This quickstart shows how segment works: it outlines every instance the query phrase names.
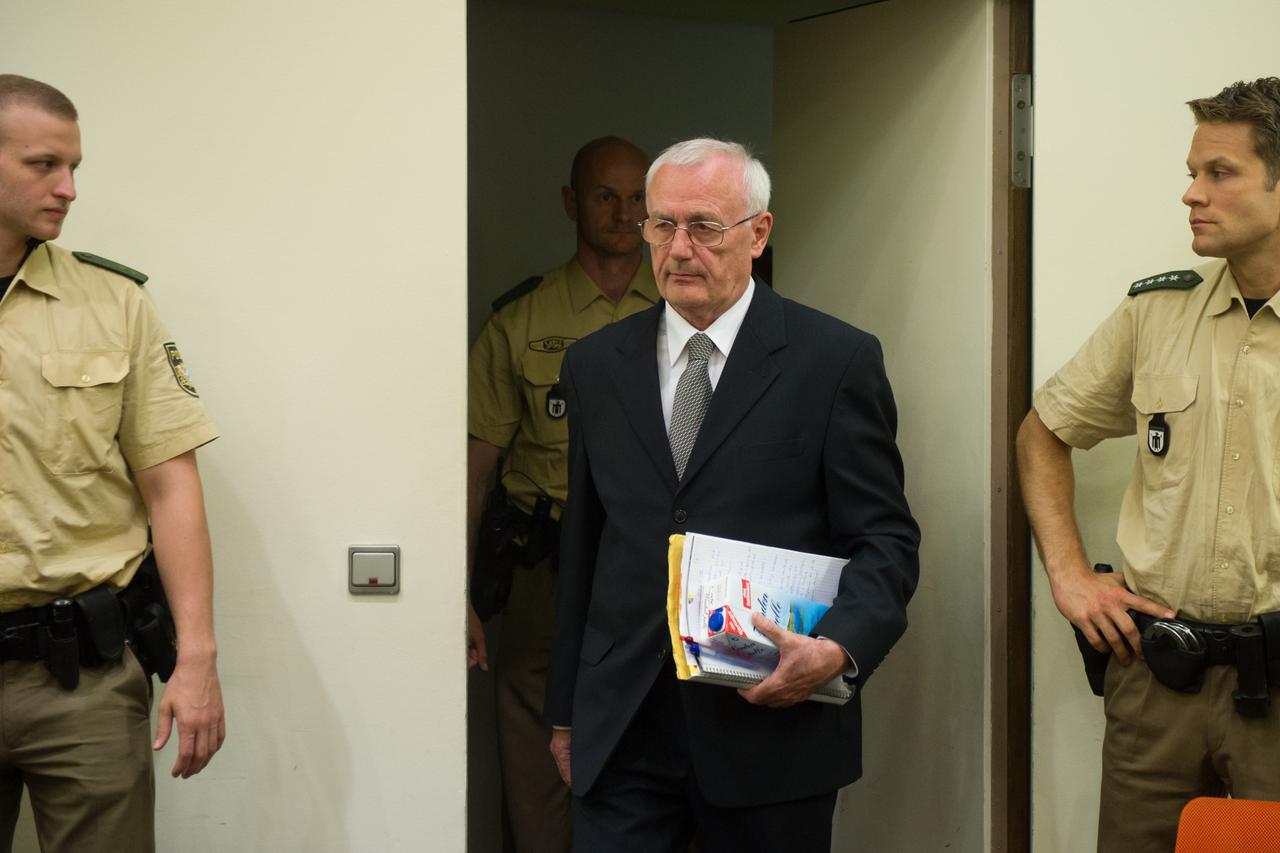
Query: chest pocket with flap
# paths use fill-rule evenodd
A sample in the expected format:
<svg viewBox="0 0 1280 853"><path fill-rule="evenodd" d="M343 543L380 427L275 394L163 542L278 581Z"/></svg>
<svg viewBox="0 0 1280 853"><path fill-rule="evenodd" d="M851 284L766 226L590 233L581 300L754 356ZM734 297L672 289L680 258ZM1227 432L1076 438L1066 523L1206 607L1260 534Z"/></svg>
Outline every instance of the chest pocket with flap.
<svg viewBox="0 0 1280 853"><path fill-rule="evenodd" d="M43 460L52 473L62 475L86 473L102 470L108 463L109 455L114 447L121 417L124 380L129 371L129 353L122 351L63 351L43 354L41 366L46 391Z"/></svg>
<svg viewBox="0 0 1280 853"><path fill-rule="evenodd" d="M1164 489L1177 484L1185 478L1200 441L1200 424L1203 406L1196 406L1199 376L1192 374L1136 374L1131 401L1137 413L1136 424L1144 486L1150 490ZM1150 450L1148 432L1153 416L1162 412L1168 431L1166 436L1167 450L1162 457Z"/></svg>

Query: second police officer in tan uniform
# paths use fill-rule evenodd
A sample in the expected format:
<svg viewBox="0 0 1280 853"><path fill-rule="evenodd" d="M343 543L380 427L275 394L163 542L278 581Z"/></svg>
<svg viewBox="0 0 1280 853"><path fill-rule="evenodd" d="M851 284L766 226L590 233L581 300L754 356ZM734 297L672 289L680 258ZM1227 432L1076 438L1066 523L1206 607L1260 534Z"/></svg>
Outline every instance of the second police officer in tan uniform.
<svg viewBox="0 0 1280 853"><path fill-rule="evenodd" d="M541 716L553 617L555 528L567 491L567 412L557 384L564 349L595 330L655 304L659 297L649 264L643 262L639 223L645 216L644 179L649 159L638 147L614 136L589 141L575 156L569 185L562 190L565 213L576 224L577 248L574 257L564 265L525 282L501 298L472 348L469 370L468 509L469 541L475 543L488 481L502 458L500 482L507 503L534 531L518 540L537 539L513 574L494 662L499 753L507 818L517 852L569 850L571 838L570 793L560 778L548 748L550 729ZM470 614L469 664L488 667L483 631L474 610Z"/></svg>
<svg viewBox="0 0 1280 853"><path fill-rule="evenodd" d="M186 778L202 770L225 738L211 611L212 565L195 449L216 437L177 348L162 327L139 272L90 254L70 252L52 244L76 195L74 173L81 160L76 108L56 88L16 75L0 75L0 668L4 725L0 745L0 849L9 849L24 786L29 794L42 850L51 853L154 850L154 782L150 751L162 747L176 721L180 749L171 774ZM175 664L157 600L135 597L157 564L176 624L179 646ZM159 732L150 738L151 683L140 662L170 677L159 704Z"/></svg>
<svg viewBox="0 0 1280 853"><path fill-rule="evenodd" d="M1118 308L1087 340L1080 351L1039 389L1017 440L1026 502L1057 606L1097 651L1113 651L1105 676L1105 732L1098 848L1103 853L1172 851L1181 807L1202 795L1280 800L1280 668L1280 322L1275 295L1280 286L1280 78L1232 85L1216 96L1189 102L1198 124L1187 161L1192 181L1182 200L1189 207L1193 251L1215 260L1192 269L1155 274L1134 283ZM1072 512L1073 478L1071 447L1087 449L1101 440L1138 433L1138 458L1122 505L1117 537L1124 559L1123 576L1091 572ZM1145 657L1134 665L1130 649Z"/></svg>

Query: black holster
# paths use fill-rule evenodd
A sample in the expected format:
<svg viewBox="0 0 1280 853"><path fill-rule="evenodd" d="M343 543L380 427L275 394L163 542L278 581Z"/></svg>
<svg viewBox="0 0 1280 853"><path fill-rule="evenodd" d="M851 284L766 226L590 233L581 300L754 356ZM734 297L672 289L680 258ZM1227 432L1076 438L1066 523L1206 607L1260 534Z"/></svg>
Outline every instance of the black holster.
<svg viewBox="0 0 1280 853"><path fill-rule="evenodd" d="M553 571L558 558L559 524L550 517L551 499L545 495L537 498L532 516L508 502L505 488L498 484L489 494L477 534L469 592L472 606L481 620L486 621L504 609L509 598L515 569L531 567L550 555Z"/></svg>
<svg viewBox="0 0 1280 853"><path fill-rule="evenodd" d="M1087 680L1092 693L1101 698L1104 694L1104 687L1105 675L1111 654L1110 648L1100 652L1090 644L1081 630L1073 625L1073 630L1076 642L1081 655ZM1108 564L1095 564L1093 568L1094 572L1100 574L1108 574L1114 571L1113 567Z"/></svg>
<svg viewBox="0 0 1280 853"><path fill-rule="evenodd" d="M130 584L119 595L119 608L129 644L147 676L156 675L163 682L167 682L176 664L177 651L175 627L153 552L142 563Z"/></svg>
<svg viewBox="0 0 1280 853"><path fill-rule="evenodd" d="M1104 695L1105 674L1111 655L1111 651L1099 652L1088 642L1083 633L1078 627L1073 626L1076 642L1081 655L1087 680L1092 693L1096 696L1100 697Z"/></svg>

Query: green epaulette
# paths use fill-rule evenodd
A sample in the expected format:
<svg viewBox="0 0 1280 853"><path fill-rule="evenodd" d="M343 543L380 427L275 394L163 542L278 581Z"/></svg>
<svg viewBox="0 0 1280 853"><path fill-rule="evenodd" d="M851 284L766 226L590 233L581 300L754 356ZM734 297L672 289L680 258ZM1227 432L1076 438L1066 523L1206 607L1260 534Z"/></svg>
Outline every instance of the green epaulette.
<svg viewBox="0 0 1280 853"><path fill-rule="evenodd" d="M526 279L500 296L492 302L492 311L496 312L506 305L534 290L542 282L542 276L535 275Z"/></svg>
<svg viewBox="0 0 1280 853"><path fill-rule="evenodd" d="M1131 286L1128 292L1129 297L1152 290L1167 289L1176 289L1183 290L1192 288L1203 281L1202 277L1193 270L1176 270L1135 281Z"/></svg>
<svg viewBox="0 0 1280 853"><path fill-rule="evenodd" d="M79 261L99 267L126 277L141 285L145 283L149 277L145 274L114 261L86 252L76 251L72 253Z"/></svg>

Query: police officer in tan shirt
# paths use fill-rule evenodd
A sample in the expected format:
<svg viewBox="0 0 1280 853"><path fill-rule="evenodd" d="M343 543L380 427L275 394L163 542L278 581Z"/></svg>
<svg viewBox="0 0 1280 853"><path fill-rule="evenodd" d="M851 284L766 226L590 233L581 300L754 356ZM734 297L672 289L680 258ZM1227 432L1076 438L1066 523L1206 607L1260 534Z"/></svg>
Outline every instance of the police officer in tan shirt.
<svg viewBox="0 0 1280 853"><path fill-rule="evenodd" d="M1280 622L1270 615L1280 610L1280 304L1280 78L1230 85L1217 96L1189 102L1197 124L1187 162L1192 182L1181 200L1188 206L1193 250L1212 262L1142 278L1070 361L1041 387L1018 435L1018 453L1026 505L1058 608L1096 650L1113 653L1105 675L1105 733L1098 850L1131 853L1173 850L1180 811L1191 798L1204 795L1277 800L1280 792ZM1072 448L1087 449L1103 439L1138 433L1138 455L1122 506L1117 537L1124 559L1123 575L1092 572L1073 514Z"/></svg>
<svg viewBox="0 0 1280 853"><path fill-rule="evenodd" d="M564 212L576 224L577 252L567 263L519 285L495 302L495 311L472 347L469 369L468 508L469 542L475 543L488 481L502 458L501 483L513 508L527 516L546 511L557 521L567 490L567 413L557 385L564 349L595 330L653 305L659 297L649 264L643 263L640 221L645 218L644 181L649 159L638 147L615 136L589 141L574 157L569 186L562 188ZM570 792L561 780L548 748L551 728L540 718L552 628L555 580L553 558L547 554L515 570L494 660L498 739L506 811L512 838L519 853L570 849ZM470 612L468 664L489 667L483 630L473 608Z"/></svg>
<svg viewBox="0 0 1280 853"><path fill-rule="evenodd" d="M171 772L186 779L202 770L226 737L211 612L212 565L195 449L218 435L205 414L178 349L161 324L137 272L105 259L53 246L76 193L74 174L81 161L80 135L73 103L54 88L18 75L0 75L0 629L0 698L5 722L0 737L0 849L9 849L24 785L28 791L44 853L154 851L154 780L150 751L162 748L177 725L178 753ZM103 627L63 621L83 600L106 600L109 615L118 611L115 593L126 588L151 552L148 529L179 639L177 661L159 704L158 732L150 735L151 684L132 651L107 641L117 636ZM81 666L98 651L104 661ZM69 641L79 650L66 658Z"/></svg>

